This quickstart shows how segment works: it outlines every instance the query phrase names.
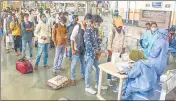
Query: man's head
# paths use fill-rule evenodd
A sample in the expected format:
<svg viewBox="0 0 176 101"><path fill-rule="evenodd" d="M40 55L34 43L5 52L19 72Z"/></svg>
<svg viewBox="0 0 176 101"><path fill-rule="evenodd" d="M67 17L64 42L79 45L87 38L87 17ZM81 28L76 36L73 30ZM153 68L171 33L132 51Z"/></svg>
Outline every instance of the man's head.
<svg viewBox="0 0 176 101"><path fill-rule="evenodd" d="M157 23L156 22L152 22L151 25L151 31L154 32L158 29Z"/></svg>
<svg viewBox="0 0 176 101"><path fill-rule="evenodd" d="M119 15L119 11L117 10L114 11L114 16L118 16Z"/></svg>
<svg viewBox="0 0 176 101"><path fill-rule="evenodd" d="M59 12L59 17L65 16L64 15L64 13L63 12Z"/></svg>
<svg viewBox="0 0 176 101"><path fill-rule="evenodd" d="M151 26L150 23L146 23L146 27L148 31L149 30Z"/></svg>
<svg viewBox="0 0 176 101"><path fill-rule="evenodd" d="M169 35L170 33L173 37L175 33L175 28L171 27L169 30Z"/></svg>
<svg viewBox="0 0 176 101"><path fill-rule="evenodd" d="M67 21L66 17L62 16L60 18L60 23L63 25L65 25Z"/></svg>
<svg viewBox="0 0 176 101"><path fill-rule="evenodd" d="M25 13L24 16L24 21L27 22L29 21L29 14Z"/></svg>
<svg viewBox="0 0 176 101"><path fill-rule="evenodd" d="M92 14L90 13L88 13L86 14L84 19L87 25L91 25L92 23Z"/></svg>
<svg viewBox="0 0 176 101"><path fill-rule="evenodd" d="M103 19L98 15L94 15L92 16L93 26L94 28L98 28L103 21Z"/></svg>
<svg viewBox="0 0 176 101"><path fill-rule="evenodd" d="M14 14L12 14L12 20L15 21L16 21L16 15Z"/></svg>
<svg viewBox="0 0 176 101"><path fill-rule="evenodd" d="M77 23L79 19L78 16L79 15L74 15L72 16L74 23Z"/></svg>
<svg viewBox="0 0 176 101"><path fill-rule="evenodd" d="M40 19L41 17L41 19L45 24L47 22L47 18L45 14L41 14Z"/></svg>

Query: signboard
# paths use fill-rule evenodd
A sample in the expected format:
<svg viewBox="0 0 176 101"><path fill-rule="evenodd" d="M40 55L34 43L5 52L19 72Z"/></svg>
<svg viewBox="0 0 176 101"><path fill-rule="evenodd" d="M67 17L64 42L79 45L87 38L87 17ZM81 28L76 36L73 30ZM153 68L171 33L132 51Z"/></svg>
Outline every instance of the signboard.
<svg viewBox="0 0 176 101"><path fill-rule="evenodd" d="M170 24L171 16L171 11L162 11L148 10L141 10L140 14L140 18L139 21L138 26L145 27L145 25L148 21L149 23L152 22L156 22L160 28L161 27L168 28Z"/></svg>
<svg viewBox="0 0 176 101"><path fill-rule="evenodd" d="M162 6L162 2L152 2L152 7L157 8L161 8Z"/></svg>

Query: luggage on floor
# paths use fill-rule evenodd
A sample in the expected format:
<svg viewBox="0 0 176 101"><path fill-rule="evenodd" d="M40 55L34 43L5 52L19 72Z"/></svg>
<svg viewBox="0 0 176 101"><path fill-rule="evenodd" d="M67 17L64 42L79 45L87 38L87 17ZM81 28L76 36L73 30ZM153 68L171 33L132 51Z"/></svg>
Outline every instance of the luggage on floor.
<svg viewBox="0 0 176 101"><path fill-rule="evenodd" d="M21 59L16 61L16 70L17 70L23 74L33 73L31 72L33 72L33 68L31 62L28 60L23 58Z"/></svg>
<svg viewBox="0 0 176 101"><path fill-rule="evenodd" d="M58 89L64 87L68 84L68 78L67 77L58 75L58 76L55 77L48 80L47 83L48 85L55 89Z"/></svg>

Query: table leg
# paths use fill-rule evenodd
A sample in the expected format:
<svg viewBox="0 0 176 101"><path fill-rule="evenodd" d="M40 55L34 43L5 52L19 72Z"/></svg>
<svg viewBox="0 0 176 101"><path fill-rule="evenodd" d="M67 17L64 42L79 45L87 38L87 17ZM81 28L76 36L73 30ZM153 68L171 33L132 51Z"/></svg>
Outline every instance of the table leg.
<svg viewBox="0 0 176 101"><path fill-rule="evenodd" d="M98 93L96 94L100 95L101 93L102 80L102 72L104 72L100 69L99 77L98 88Z"/></svg>
<svg viewBox="0 0 176 101"><path fill-rule="evenodd" d="M118 95L118 99L116 100L121 100L122 90L123 84L123 80L124 79L120 78L119 86Z"/></svg>

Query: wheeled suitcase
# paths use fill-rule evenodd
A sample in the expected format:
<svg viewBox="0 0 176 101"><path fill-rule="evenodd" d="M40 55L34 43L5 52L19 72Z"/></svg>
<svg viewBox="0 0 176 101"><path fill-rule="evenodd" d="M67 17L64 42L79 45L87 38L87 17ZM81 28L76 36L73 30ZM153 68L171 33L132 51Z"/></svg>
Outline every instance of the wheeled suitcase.
<svg viewBox="0 0 176 101"><path fill-rule="evenodd" d="M33 72L33 68L31 62L29 60L25 59L19 59L21 60L17 60L16 63L16 70L17 70L23 74L33 73L31 72Z"/></svg>

